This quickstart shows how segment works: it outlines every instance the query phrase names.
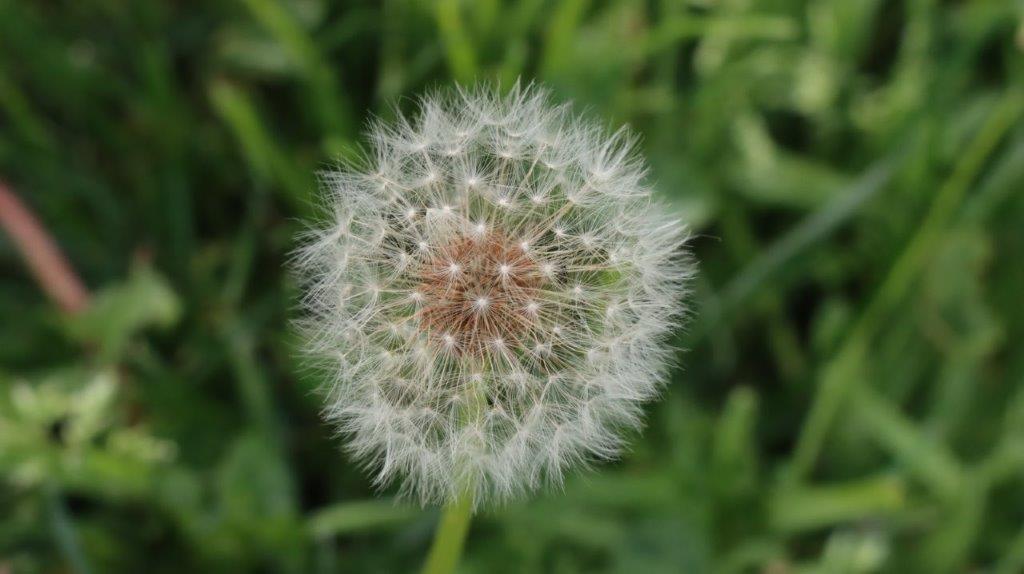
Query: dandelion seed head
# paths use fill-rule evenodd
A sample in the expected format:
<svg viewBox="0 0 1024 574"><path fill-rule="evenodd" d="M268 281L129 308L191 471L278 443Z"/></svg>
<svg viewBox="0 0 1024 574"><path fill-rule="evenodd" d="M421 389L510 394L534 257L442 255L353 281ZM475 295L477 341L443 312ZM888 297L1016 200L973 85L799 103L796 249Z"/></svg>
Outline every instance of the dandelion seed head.
<svg viewBox="0 0 1024 574"><path fill-rule="evenodd" d="M305 286L301 324L307 336L307 349L332 373L324 413L346 435L349 449L373 471L380 486L397 482L404 493L427 503L446 503L468 488L477 504L504 500L559 480L573 467L616 456L623 446L622 430L640 425L640 404L656 396L673 353L665 339L685 318L684 300L694 267L686 251L686 228L653 200L644 180L645 167L627 131L611 133L555 104L542 89L517 86L504 96L491 89L462 90L423 97L417 115L371 126L367 165L349 165L322 175L331 221L307 234L294 259Z"/></svg>

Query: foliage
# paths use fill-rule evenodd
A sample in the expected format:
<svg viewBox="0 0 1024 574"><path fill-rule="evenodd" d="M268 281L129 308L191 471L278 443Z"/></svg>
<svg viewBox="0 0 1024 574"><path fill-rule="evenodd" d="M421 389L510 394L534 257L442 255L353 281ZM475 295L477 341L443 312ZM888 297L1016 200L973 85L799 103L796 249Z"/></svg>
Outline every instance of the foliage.
<svg viewBox="0 0 1024 574"><path fill-rule="evenodd" d="M319 418L318 373L301 365L289 321L297 289L282 267L304 218L315 212L316 171L357 151L361 127L372 114L390 118L404 96L478 77L510 87L517 77L545 82L558 95L642 133L654 188L686 214L702 266L694 300L695 322L679 339L681 367L626 458L570 477L564 489L489 512L474 521L462 567L467 572L1018 572L1024 569L1024 265L1023 11L1013 0L691 0L429 1L219 0L206 2L0 1L0 174L37 212L96 295L86 314L66 319L43 297L6 237L0 249L0 572L408 571L421 564L437 512L393 505L389 493L377 495Z"/></svg>

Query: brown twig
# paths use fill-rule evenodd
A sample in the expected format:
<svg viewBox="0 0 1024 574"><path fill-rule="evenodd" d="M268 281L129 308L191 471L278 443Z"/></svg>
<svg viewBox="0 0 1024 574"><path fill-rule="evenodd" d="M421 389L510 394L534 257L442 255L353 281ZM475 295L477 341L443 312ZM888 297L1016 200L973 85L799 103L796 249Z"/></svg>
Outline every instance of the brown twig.
<svg viewBox="0 0 1024 574"><path fill-rule="evenodd" d="M72 268L56 243L40 222L30 210L4 182L0 180L0 226L10 235L37 281L50 298L60 306L65 313L74 314L85 309L89 305L90 294Z"/></svg>

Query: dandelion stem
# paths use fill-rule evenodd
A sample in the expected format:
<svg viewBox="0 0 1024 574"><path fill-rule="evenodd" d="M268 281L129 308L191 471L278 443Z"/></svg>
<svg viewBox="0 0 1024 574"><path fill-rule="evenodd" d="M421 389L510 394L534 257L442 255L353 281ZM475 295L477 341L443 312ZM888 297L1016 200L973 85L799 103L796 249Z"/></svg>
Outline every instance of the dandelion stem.
<svg viewBox="0 0 1024 574"><path fill-rule="evenodd" d="M467 493L450 503L444 508L429 554L422 570L423 574L448 574L454 571L458 564L462 553L466 536L472 517L473 502L471 491Z"/></svg>
<svg viewBox="0 0 1024 574"><path fill-rule="evenodd" d="M461 557L472 516L474 504L474 493L472 478L465 477L461 495L454 498L444 507L432 545L423 569L423 574L449 574L455 570ZM483 416L483 411L486 406L486 394L479 381L470 386L466 393L467 400L462 413L465 424L478 420Z"/></svg>

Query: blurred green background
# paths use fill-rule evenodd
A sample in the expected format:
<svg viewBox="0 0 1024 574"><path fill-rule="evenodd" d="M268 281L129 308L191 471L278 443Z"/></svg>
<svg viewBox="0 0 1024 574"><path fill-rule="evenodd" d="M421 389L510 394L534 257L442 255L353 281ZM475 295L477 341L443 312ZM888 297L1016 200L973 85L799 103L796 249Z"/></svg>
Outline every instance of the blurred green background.
<svg viewBox="0 0 1024 574"><path fill-rule="evenodd" d="M357 150L365 122L424 90L459 82L537 80L611 124L628 123L642 136L654 186L690 223L702 271L691 303L696 317L676 343L686 350L662 400L649 406L648 427L623 460L573 475L564 488L477 516L470 533L463 572L1024 573L1024 4L1010 0L523 0L353 1L301 0L127 1L0 0L0 175L41 218L96 298L84 313L68 318L40 291L10 239L0 233L0 573L201 572L403 572L418 569L437 521L438 511L394 504L392 492L376 493L318 417L317 376L300 362L290 325L297 287L282 267L303 220L315 212L316 171Z"/></svg>

